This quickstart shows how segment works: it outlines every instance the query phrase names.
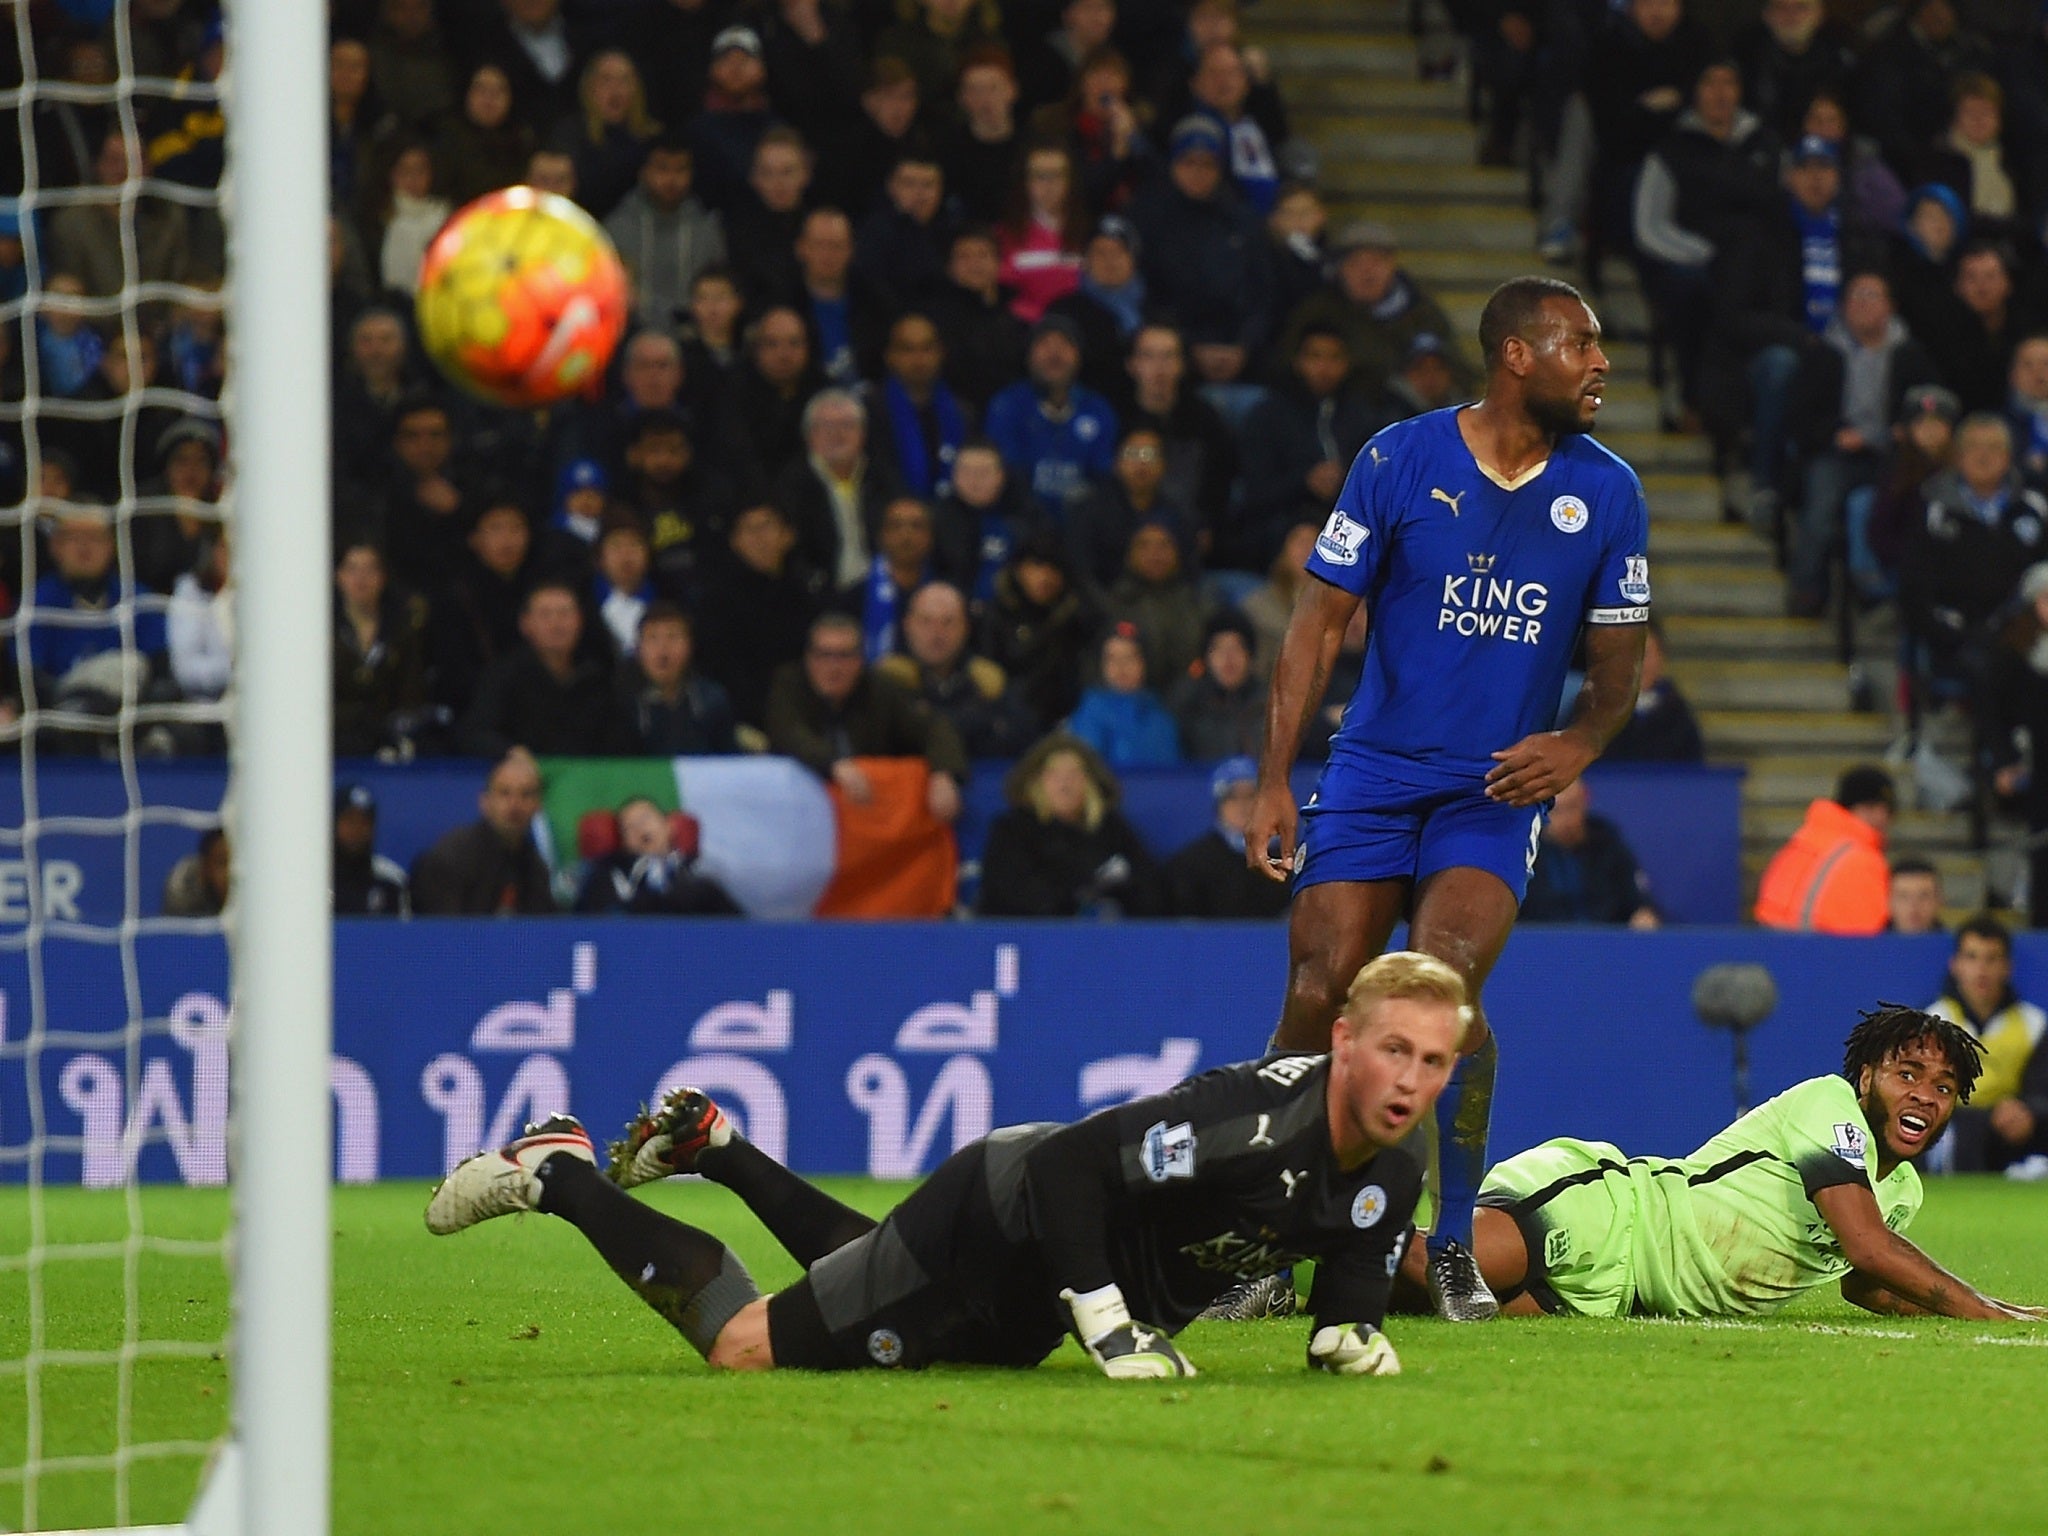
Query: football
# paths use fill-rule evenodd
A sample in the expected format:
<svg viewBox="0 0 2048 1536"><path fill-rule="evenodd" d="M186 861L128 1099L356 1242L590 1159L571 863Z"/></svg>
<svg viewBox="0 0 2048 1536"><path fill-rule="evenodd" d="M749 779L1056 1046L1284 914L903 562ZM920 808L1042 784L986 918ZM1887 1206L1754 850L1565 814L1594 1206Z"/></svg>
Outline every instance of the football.
<svg viewBox="0 0 2048 1536"><path fill-rule="evenodd" d="M457 211L431 242L422 264L415 305L423 346L452 383L487 402L516 407L542 407L587 389L600 377L626 325L629 280L607 234L590 216L567 198L519 185L488 194Z"/></svg>

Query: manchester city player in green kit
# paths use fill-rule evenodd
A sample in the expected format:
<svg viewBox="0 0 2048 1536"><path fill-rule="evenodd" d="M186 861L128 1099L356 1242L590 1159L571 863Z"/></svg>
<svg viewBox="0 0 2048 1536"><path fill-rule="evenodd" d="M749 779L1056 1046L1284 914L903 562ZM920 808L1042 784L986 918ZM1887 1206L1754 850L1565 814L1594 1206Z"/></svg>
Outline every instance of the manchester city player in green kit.
<svg viewBox="0 0 2048 1536"><path fill-rule="evenodd" d="M1875 1313L1988 1320L2048 1320L2048 1310L1995 1300L1946 1270L1901 1235L1922 1205L1922 1184L1909 1160L1932 1145L1980 1076L1982 1050L1968 1033L1936 1015L1889 1004L1865 1016L1848 1038L1842 1074L1803 1081L1745 1115L1684 1159L1629 1158L1610 1144L1559 1138L1497 1164L1482 1182L1474 1230L1476 1260L1507 1314L1563 1313L1593 1316L1732 1317L1770 1312L1812 1288L1838 1280L1843 1298ZM1410 1245L1404 1270L1416 1309L1425 1307L1419 1244Z"/></svg>

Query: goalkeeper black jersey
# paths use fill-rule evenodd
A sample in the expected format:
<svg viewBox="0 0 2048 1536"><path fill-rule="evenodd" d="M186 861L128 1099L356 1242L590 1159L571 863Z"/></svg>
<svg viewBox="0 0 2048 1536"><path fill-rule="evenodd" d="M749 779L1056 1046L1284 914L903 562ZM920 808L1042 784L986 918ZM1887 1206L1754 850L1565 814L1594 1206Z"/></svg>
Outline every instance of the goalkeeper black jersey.
<svg viewBox="0 0 2048 1536"><path fill-rule="evenodd" d="M1382 1321L1392 1280L1422 1186L1421 1166L1403 1148L1387 1149L1346 1172L1333 1154L1327 1107L1328 1057L1282 1056L1217 1068L1160 1094L1107 1110L1070 1126L1020 1126L995 1132L984 1145L990 1211L1007 1245L1027 1249L1051 1286L1085 1292L1113 1281L1122 1289L1132 1316L1173 1332L1191 1320L1230 1285L1312 1258L1318 1262L1309 1306L1318 1324Z"/></svg>

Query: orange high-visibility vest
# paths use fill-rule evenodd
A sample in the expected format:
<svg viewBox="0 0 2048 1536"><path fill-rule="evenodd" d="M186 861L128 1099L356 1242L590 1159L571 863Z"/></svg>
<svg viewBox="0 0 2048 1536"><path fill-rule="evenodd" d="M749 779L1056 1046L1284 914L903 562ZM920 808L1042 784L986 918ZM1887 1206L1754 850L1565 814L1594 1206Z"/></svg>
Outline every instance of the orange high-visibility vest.
<svg viewBox="0 0 2048 1536"><path fill-rule="evenodd" d="M1761 878L1755 910L1758 923L1775 928L1842 934L1873 934L1884 930L1888 917L1889 869L1884 852L1884 834L1832 800L1814 800L1801 827L1773 857Z"/></svg>

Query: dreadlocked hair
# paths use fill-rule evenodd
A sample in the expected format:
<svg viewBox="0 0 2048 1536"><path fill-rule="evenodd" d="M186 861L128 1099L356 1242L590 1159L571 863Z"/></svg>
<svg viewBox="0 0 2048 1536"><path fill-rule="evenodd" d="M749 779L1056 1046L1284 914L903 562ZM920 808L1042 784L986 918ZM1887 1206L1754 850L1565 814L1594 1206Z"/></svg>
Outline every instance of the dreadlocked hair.
<svg viewBox="0 0 2048 1536"><path fill-rule="evenodd" d="M1958 1103L1967 1103L1982 1071L1983 1045L1966 1029L1936 1014L1903 1005L1881 1002L1876 1009L1860 1011L1860 1020L1846 1039L1842 1074L1853 1084L1859 1083L1864 1067L1875 1068L1912 1042L1931 1040L1946 1056L1956 1076Z"/></svg>

